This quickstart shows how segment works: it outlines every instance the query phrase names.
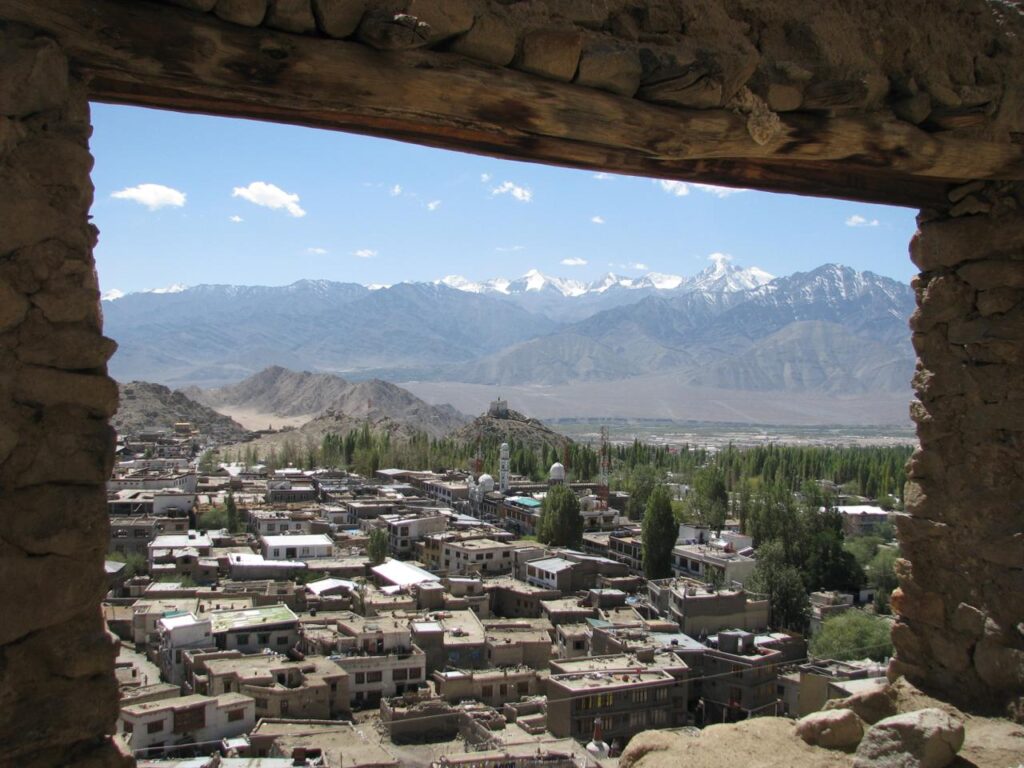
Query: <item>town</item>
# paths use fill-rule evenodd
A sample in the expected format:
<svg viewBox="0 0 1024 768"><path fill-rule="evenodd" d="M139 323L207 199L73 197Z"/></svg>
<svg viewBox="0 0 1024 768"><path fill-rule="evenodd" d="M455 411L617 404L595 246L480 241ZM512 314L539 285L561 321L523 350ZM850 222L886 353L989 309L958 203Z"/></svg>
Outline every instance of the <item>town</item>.
<svg viewBox="0 0 1024 768"><path fill-rule="evenodd" d="M718 514L680 518L675 512L708 490L664 477L650 487L642 520L628 491L611 489L608 438L595 451L600 463L596 480L575 480L572 469L555 460L539 480L513 473L509 444L499 445L497 476L483 472L481 458L439 472L419 467L382 467L362 476L338 467L302 468L213 461L215 444L186 421L162 429L119 435L118 461L107 487L110 528L107 567L110 590L102 606L108 627L122 642L116 670L121 692L118 732L141 766L296 765L354 768L386 766L611 766L634 735L649 729L688 729L764 716L800 717L819 711L831 699L884 697L890 623L883 614L893 582L870 578L849 580L854 589L813 591L796 612L758 564L766 523L742 509L751 500L727 497ZM836 507L848 549L856 542L871 542L870 565L896 556L889 510L859 502ZM880 623L882 642L823 655L814 652L829 623L844 615ZM508 403L492 402L489 417L508 417ZM771 561L772 540L761 561Z"/></svg>

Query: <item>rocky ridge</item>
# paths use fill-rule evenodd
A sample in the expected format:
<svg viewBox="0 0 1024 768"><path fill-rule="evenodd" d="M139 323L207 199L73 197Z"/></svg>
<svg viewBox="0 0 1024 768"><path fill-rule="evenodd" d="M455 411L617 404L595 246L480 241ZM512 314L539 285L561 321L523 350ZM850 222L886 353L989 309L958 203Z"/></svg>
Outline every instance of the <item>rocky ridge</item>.
<svg viewBox="0 0 1024 768"><path fill-rule="evenodd" d="M190 422L204 436L209 436L220 442L233 442L243 439L249 432L232 419L192 399L182 392L174 391L163 385L140 381L134 381L119 386L120 398L118 409L110 423L121 434L147 430L170 430L176 422Z"/></svg>

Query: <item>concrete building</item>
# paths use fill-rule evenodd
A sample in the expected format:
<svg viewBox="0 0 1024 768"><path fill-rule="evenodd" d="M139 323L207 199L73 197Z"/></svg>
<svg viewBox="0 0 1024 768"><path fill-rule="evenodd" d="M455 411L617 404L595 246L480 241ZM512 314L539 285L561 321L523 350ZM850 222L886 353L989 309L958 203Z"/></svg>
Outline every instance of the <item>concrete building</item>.
<svg viewBox="0 0 1024 768"><path fill-rule="evenodd" d="M434 672L431 677L438 696L451 704L467 700L473 700L499 707L509 701L515 701L523 697L539 695L544 692L543 679L536 670L526 666L515 666L496 669L472 670L451 670Z"/></svg>
<svg viewBox="0 0 1024 768"><path fill-rule="evenodd" d="M765 629L768 625L769 605L767 599L756 599L742 589L709 589L707 585L693 579L682 577L647 582L648 600L664 618L676 622L682 632L693 637L705 636L730 628L754 632Z"/></svg>
<svg viewBox="0 0 1024 768"><path fill-rule="evenodd" d="M669 663L647 664L632 656L616 655L610 656L580 658L552 663L552 673L546 683L548 729L555 737L570 737L580 740L588 740L593 732L595 720L600 719L606 741L619 740L624 743L639 731L680 726L686 723L687 681L688 668L674 655Z"/></svg>
<svg viewBox="0 0 1024 768"><path fill-rule="evenodd" d="M175 489L166 488L155 490L125 489L108 492L107 513L112 517L124 517L149 516L176 518L187 518L194 510L196 503L196 493Z"/></svg>
<svg viewBox="0 0 1024 768"><path fill-rule="evenodd" d="M236 693L228 693L216 697L193 695L128 705L121 708L117 728L125 737L135 757L158 757L164 750L178 744L212 743L249 732L255 726L255 703L250 697Z"/></svg>
<svg viewBox="0 0 1024 768"><path fill-rule="evenodd" d="M200 619L190 613L165 615L157 621L157 632L159 636L159 665L163 678L168 682L180 686L184 683L183 653L188 650L211 649L215 647L211 622L208 618Z"/></svg>
<svg viewBox="0 0 1024 768"><path fill-rule="evenodd" d="M706 723L743 720L750 717L778 715L782 712L777 683L778 667L786 658L782 652L756 643L754 634L737 630L718 632L716 643L705 652L702 686Z"/></svg>
<svg viewBox="0 0 1024 768"><path fill-rule="evenodd" d="M880 507L872 505L851 505L836 507L842 518L842 524L844 535L852 536L874 535L882 525L891 522L892 518L891 514Z"/></svg>
<svg viewBox="0 0 1024 768"><path fill-rule="evenodd" d="M685 576L709 582L715 581L726 586L738 585L743 586L753 575L756 562L753 558L733 552L729 552L722 548L705 545L676 545L672 551L672 572L678 576Z"/></svg>
<svg viewBox="0 0 1024 768"><path fill-rule="evenodd" d="M513 565L513 545L486 538L449 540L442 544L442 560L444 568L450 575L462 575L472 573L477 573L484 576L510 573Z"/></svg>
<svg viewBox="0 0 1024 768"><path fill-rule="evenodd" d="M427 662L425 651L411 643L407 648L396 648L382 654L351 654L337 657L334 661L348 673L351 704L355 708L377 705L382 698L391 697L422 686L426 682Z"/></svg>
<svg viewBox="0 0 1024 768"><path fill-rule="evenodd" d="M334 544L331 538L324 534L309 534L305 535L267 535L262 537L261 544L263 557L268 560L296 560L303 561L322 558L330 558L334 553Z"/></svg>
<svg viewBox="0 0 1024 768"><path fill-rule="evenodd" d="M205 661L205 683L209 696L236 691L254 699L256 717L283 717L299 719L328 720L349 714L351 697L348 672L333 661L322 657L310 656L300 661L292 661L278 654L238 655Z"/></svg>
<svg viewBox="0 0 1024 768"><path fill-rule="evenodd" d="M548 557L527 562L526 575L527 583L546 589L557 590L561 593L570 591L572 586L572 570L574 566L574 562L558 557Z"/></svg>
<svg viewBox="0 0 1024 768"><path fill-rule="evenodd" d="M264 510L256 509L249 512L248 518L249 529L259 537L270 535L291 534L310 534L312 523L315 516L312 512L293 512L281 510Z"/></svg>
<svg viewBox="0 0 1024 768"><path fill-rule="evenodd" d="M140 517L120 517L111 519L107 552L115 552L125 556L139 556L148 559L148 544L160 535L180 535L187 534L189 523L186 517L169 518L144 515Z"/></svg>
<svg viewBox="0 0 1024 768"><path fill-rule="evenodd" d="M193 530L189 530L183 534L161 534L147 544L147 559L150 570L157 562L170 562L174 560L177 551L191 550L195 556L209 557L213 547L213 542L209 535Z"/></svg>
<svg viewBox="0 0 1024 768"><path fill-rule="evenodd" d="M217 648L223 650L238 650L244 653L256 653L266 649L282 652L294 647L298 641L298 618L285 604L275 604L240 610L213 611L207 614L211 624L211 629Z"/></svg>
<svg viewBox="0 0 1024 768"><path fill-rule="evenodd" d="M397 557L405 557L411 555L417 542L430 534L442 532L447 528L447 518L439 515L414 515L410 516L400 516L387 522L388 541L390 555Z"/></svg>

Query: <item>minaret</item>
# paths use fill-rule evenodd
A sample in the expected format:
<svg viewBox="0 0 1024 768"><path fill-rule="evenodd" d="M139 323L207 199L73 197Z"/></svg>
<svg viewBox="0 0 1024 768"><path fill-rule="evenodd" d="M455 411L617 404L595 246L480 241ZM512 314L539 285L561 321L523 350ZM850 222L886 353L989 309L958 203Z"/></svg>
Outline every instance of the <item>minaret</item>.
<svg viewBox="0 0 1024 768"><path fill-rule="evenodd" d="M507 492L510 487L510 472L509 445L503 442L500 447L499 472L499 490L503 493Z"/></svg>

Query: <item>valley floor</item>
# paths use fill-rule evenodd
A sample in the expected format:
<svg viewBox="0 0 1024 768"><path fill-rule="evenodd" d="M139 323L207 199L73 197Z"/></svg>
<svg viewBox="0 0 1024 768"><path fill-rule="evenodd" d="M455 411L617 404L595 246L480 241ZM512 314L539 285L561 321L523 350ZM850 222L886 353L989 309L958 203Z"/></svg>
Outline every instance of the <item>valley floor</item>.
<svg viewBox="0 0 1024 768"><path fill-rule="evenodd" d="M509 401L511 407L538 419L592 418L658 419L735 424L808 426L831 425L856 427L885 426L906 432L913 428L908 415L912 392L857 396L833 396L818 393L758 392L681 386L673 376L641 376L627 381L581 383L552 386L502 386L426 381L401 382L402 386L431 404L448 403L464 413L485 412L489 402L500 397Z"/></svg>

